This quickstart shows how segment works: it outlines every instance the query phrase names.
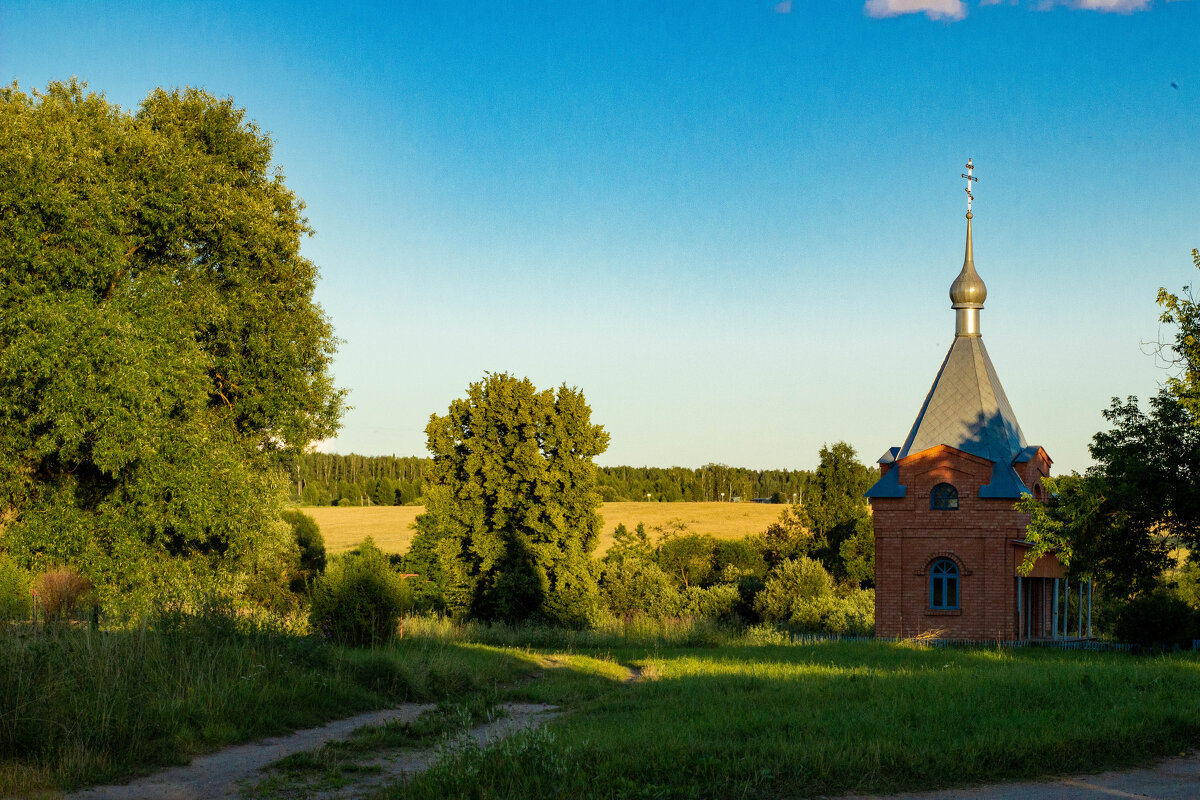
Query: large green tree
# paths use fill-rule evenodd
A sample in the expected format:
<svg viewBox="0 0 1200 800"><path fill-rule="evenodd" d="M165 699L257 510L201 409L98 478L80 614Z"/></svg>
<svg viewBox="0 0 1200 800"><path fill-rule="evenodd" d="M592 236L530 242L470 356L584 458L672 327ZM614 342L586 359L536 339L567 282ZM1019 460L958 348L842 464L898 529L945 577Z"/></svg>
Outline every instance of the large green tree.
<svg viewBox="0 0 1200 800"><path fill-rule="evenodd" d="M271 141L233 103L198 90L153 91L133 113L70 81L26 94L15 85L0 90L0 544L30 566L64 562L81 569L109 592L134 592L150 578L214 576L239 584L278 571L279 559L295 556L279 513L279 457L334 432L342 409L342 397L327 373L336 342L322 310L312 300L317 268L300 254L300 238L310 233L300 202L271 163Z"/></svg>
<svg viewBox="0 0 1200 800"><path fill-rule="evenodd" d="M1114 399L1103 415L1112 428L1096 433L1089 448L1096 463L1085 475L1073 474L1043 481L1048 495L1044 504L1026 496L1017 507L1032 516L1026 537L1035 545L1026 561L1026 568L1040 555L1054 551L1077 574L1096 577L1113 596L1128 597L1155 587L1162 572L1173 563L1169 551L1183 544L1195 556L1200 550L1200 342L1200 309L1187 286L1179 296L1160 289L1161 321L1175 326L1175 339L1160 348L1177 370L1143 410L1136 398ZM1200 269L1200 253L1193 251L1194 264Z"/></svg>
<svg viewBox="0 0 1200 800"><path fill-rule="evenodd" d="M801 524L812 533L812 551L836 576L867 585L873 585L874 559L873 525L869 504L864 495L878 476L877 471L867 467L860 462L853 447L843 441L821 447L819 464L805 491L800 517Z"/></svg>
<svg viewBox="0 0 1200 800"><path fill-rule="evenodd" d="M581 391L567 387L539 392L529 380L491 373L468 388L467 397L453 401L444 416L432 415L426 431L433 462L427 469L427 513L418 521L424 544L434 549L450 609L479 618L512 621L539 618L562 624L584 625L595 612L598 592L590 556L596 546L601 528L597 471L592 459L606 450L609 434L590 421L590 410Z"/></svg>

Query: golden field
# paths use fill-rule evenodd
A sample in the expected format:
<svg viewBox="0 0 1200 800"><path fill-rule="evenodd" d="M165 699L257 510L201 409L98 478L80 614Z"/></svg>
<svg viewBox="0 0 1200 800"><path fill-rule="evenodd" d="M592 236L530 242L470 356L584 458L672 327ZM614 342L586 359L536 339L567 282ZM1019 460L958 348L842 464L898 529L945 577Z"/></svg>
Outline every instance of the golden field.
<svg viewBox="0 0 1200 800"><path fill-rule="evenodd" d="M641 521L654 536L653 528L681 520L692 533L709 534L722 539L740 538L764 531L779 515L784 506L779 505L748 503L688 502L665 503L645 502L604 503L600 513L604 520L604 530L598 548L599 553L605 552L613 542L612 535L617 525L623 523L631 530ZM420 506L376 506L372 507L306 507L300 510L314 518L320 527L329 553L336 554L352 548L369 535L385 553L406 553L414 534L412 523L425 509Z"/></svg>

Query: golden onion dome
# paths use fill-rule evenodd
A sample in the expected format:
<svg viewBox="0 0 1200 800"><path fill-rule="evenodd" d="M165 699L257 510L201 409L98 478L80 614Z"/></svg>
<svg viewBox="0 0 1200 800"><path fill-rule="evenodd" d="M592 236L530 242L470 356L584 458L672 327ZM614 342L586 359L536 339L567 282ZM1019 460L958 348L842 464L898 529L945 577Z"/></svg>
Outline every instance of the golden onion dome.
<svg viewBox="0 0 1200 800"><path fill-rule="evenodd" d="M961 271L951 285L949 293L953 308L981 308L987 296L986 286L976 271L973 262L973 250L971 221L974 214L967 212L967 225L966 246L964 263Z"/></svg>

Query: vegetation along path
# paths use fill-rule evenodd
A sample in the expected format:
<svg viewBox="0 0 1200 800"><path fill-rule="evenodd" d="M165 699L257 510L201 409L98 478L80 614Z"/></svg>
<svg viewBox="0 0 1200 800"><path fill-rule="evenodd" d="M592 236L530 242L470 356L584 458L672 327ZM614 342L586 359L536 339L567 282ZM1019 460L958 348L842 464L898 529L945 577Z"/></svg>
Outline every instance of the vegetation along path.
<svg viewBox="0 0 1200 800"><path fill-rule="evenodd" d="M886 796L886 800L1102 800L1109 798L1136 798L1140 800L1193 800L1200 797L1200 753L1194 752L1188 755L1164 760L1149 768L1061 778L1055 780L983 786L974 788L903 794ZM839 800L885 800L877 795L842 796Z"/></svg>
<svg viewBox="0 0 1200 800"><path fill-rule="evenodd" d="M357 797L362 791L378 788L383 782L417 774L430 766L440 753L440 744L419 748L374 748L366 765L357 765L353 781L327 780L319 785L297 786L298 781L272 775L252 786L248 785L275 767L287 774L289 763L317 761L329 748L366 731L377 732L381 726L413 723L436 709L435 705L408 703L393 708L365 713L314 728L233 747L194 758L190 764L143 777L126 784L95 787L67 795L68 800L206 800L210 798L267 797L277 796L323 798ZM470 729L458 739L483 746L516 732L537 727L557 715L553 706L536 703L508 703L500 707L500 716Z"/></svg>

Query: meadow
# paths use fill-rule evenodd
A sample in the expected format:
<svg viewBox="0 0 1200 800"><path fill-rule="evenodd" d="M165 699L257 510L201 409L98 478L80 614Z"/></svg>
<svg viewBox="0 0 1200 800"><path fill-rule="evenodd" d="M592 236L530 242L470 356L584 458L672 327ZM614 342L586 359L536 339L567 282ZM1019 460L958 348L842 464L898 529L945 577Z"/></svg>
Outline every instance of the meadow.
<svg viewBox="0 0 1200 800"><path fill-rule="evenodd" d="M115 779L222 745L410 699L479 705L478 700L550 702L567 712L541 731L522 734L483 749L467 745L451 749L431 771L382 794L387 797L576 798L786 797L931 788L1123 767L1200 745L1200 659L1193 653L1160 656L1008 648L940 649L914 643L840 642L799 643L775 629L725 627L703 622L634 623L587 631L461 624L426 617L407 620L405 638L374 650L351 651L283 631L233 630L204 621L161 632L145 629L120 634L77 630L0 637L0 708L0 793L19 794Z"/></svg>
<svg viewBox="0 0 1200 800"><path fill-rule="evenodd" d="M544 673L559 672L558 683L594 687L565 701L574 711L547 728L483 749L463 747L427 773L389 793L387 797L768 798L920 790L1125 767L1157 756L1177 754L1200 743L1200 661L1195 654L1142 658L1126 654L1030 649L938 649L911 643L869 642L794 643L778 633L755 629L725 639L685 633L676 640L576 643L567 649L495 647L496 657L541 662ZM521 690L550 703L556 698L534 682Z"/></svg>
<svg viewBox="0 0 1200 800"><path fill-rule="evenodd" d="M677 521L682 522L692 533L709 534L720 539L735 539L762 532L777 519L784 505L749 503L685 502L666 503L650 502L615 502L603 504L600 513L604 520L604 529L596 552L601 555L611 546L616 525L623 524L632 531L639 522L644 523L648 531L657 526L668 526ZM407 551L414 534L411 526L416 517L425 511L423 506L315 506L300 509L316 520L321 529L328 552L335 554L350 550L369 535L385 553L403 553Z"/></svg>

